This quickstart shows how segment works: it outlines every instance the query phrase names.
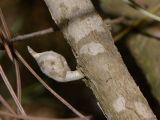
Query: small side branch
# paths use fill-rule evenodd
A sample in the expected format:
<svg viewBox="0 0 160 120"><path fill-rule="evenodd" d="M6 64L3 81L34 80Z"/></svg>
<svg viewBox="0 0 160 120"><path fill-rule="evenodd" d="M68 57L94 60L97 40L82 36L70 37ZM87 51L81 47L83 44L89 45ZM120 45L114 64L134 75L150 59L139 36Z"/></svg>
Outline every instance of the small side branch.
<svg viewBox="0 0 160 120"><path fill-rule="evenodd" d="M23 58L19 53L18 51L14 50L15 53L17 57L25 66L35 77L36 79L37 77L37 79L47 90L59 100L65 105L74 113L81 118L83 118L85 120L90 120L87 118L81 113L77 110L70 104L58 94L49 86L45 83L43 79L35 72Z"/></svg>
<svg viewBox="0 0 160 120"><path fill-rule="evenodd" d="M47 29L46 29L35 32L28 34L23 35L19 35L16 37L10 40L13 42L18 41L20 41L34 37L35 37L47 34L54 32L53 28L49 28Z"/></svg>

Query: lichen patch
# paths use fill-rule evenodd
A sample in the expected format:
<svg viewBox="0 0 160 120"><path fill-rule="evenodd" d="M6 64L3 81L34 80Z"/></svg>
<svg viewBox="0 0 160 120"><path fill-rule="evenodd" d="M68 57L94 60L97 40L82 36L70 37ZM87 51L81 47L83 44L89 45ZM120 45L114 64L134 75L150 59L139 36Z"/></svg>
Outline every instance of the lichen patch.
<svg viewBox="0 0 160 120"><path fill-rule="evenodd" d="M119 113L120 112L126 109L125 105L126 103L125 98L123 96L119 96L113 103L113 107L115 111Z"/></svg>
<svg viewBox="0 0 160 120"><path fill-rule="evenodd" d="M104 53L106 51L102 44L93 42L89 42L91 43L88 43L84 45L81 47L79 52L81 53L79 54L85 54L92 55L96 55L100 53Z"/></svg>
<svg viewBox="0 0 160 120"><path fill-rule="evenodd" d="M141 102L134 102L135 108L136 108L136 112L144 118L147 119L149 119L153 117L153 114L151 110L147 108L147 106Z"/></svg>
<svg viewBox="0 0 160 120"><path fill-rule="evenodd" d="M82 39L87 36L90 32L94 31L101 32L105 32L105 29L103 27L103 22L101 18L95 14L96 15L87 16L86 18L82 19L80 18L69 22L68 29L68 33L75 41L75 43L77 43Z"/></svg>

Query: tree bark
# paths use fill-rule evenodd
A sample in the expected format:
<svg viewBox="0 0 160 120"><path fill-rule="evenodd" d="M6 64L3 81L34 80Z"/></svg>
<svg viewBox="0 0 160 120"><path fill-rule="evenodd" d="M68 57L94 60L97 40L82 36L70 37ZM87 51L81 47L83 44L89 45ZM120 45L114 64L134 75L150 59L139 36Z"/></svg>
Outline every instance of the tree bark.
<svg viewBox="0 0 160 120"><path fill-rule="evenodd" d="M124 64L122 59L117 49L114 44L110 31L104 27L103 21L101 17L97 14L90 0L45 0L50 12L52 17L63 33L66 39L70 45L74 52L76 57L79 69L83 72L87 79L83 82L87 83L85 84L90 87L97 99L98 103L104 114L108 119L117 120L156 120L156 118L149 106L148 103L140 91L138 86L135 83Z"/></svg>

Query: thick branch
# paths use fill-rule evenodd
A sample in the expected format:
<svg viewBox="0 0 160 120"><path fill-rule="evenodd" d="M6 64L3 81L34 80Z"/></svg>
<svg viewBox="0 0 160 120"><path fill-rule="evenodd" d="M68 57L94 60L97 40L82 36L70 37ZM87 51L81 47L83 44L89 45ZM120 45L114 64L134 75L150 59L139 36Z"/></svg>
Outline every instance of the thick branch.
<svg viewBox="0 0 160 120"><path fill-rule="evenodd" d="M105 116L113 120L156 120L156 118L142 94L132 78L123 62L121 57L116 47L115 46L109 30L106 30L103 25L103 22L100 16L96 13L92 4L89 0L45 0L46 3L54 20L61 29L65 37L75 53L78 57L77 58L78 65L80 66L82 71L88 79L85 82L92 90L97 99L102 110Z"/></svg>

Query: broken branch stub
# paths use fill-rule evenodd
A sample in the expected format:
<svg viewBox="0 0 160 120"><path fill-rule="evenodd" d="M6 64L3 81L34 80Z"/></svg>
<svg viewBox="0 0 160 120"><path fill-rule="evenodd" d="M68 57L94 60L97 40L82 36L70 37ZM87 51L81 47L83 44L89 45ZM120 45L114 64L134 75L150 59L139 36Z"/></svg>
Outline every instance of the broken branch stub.
<svg viewBox="0 0 160 120"><path fill-rule="evenodd" d="M42 72L48 76L49 77L59 82L66 82L78 80L84 77L84 76L81 72L77 70L73 71L71 71L67 63L67 62L63 56L53 51L48 51L40 53L35 52L35 51L28 46L28 50L29 52L34 58L37 62Z"/></svg>
<svg viewBox="0 0 160 120"><path fill-rule="evenodd" d="M123 62L123 61L117 49L114 44L110 31L104 28L102 18L96 13L94 8L90 0L45 0L51 14L56 23L61 29L66 39L71 46L73 50L78 57L77 60L78 64L81 68L84 74L88 79L85 83L90 87L96 97L101 108L105 116L110 119L115 120L156 120L156 118L149 106L146 100L132 78Z"/></svg>

